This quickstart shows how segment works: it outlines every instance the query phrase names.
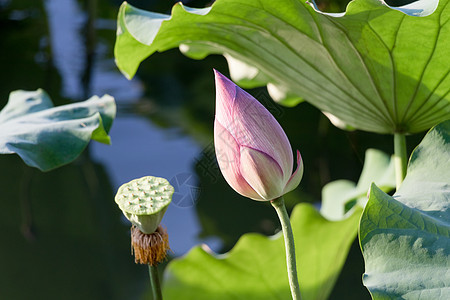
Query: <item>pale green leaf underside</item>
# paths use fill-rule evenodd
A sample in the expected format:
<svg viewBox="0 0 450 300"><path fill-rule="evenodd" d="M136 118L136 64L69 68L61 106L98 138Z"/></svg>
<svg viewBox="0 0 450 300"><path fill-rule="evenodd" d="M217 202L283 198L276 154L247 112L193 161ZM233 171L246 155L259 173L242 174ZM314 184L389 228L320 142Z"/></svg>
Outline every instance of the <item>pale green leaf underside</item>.
<svg viewBox="0 0 450 300"><path fill-rule="evenodd" d="M432 129L425 137L421 144L416 148L411 157L407 175L399 190L391 197L372 184L370 197L360 222L360 240L364 255L366 268L364 279L364 283L375 299L450 299L450 140L450 121L446 121Z"/></svg>
<svg viewBox="0 0 450 300"><path fill-rule="evenodd" d="M157 15L137 9L126 3L122 5L118 18L118 34L115 47L115 54L117 65L127 77L133 77L142 60L156 52L161 52L182 45L187 56L200 59L211 53L226 54L259 70L264 76L258 77L301 97L325 112L331 113L348 125L363 130L381 133L404 132L421 132L450 117L450 54L450 29L448 0L442 0L431 15L423 17L411 16L391 8L376 0L356 0L349 3L345 14L339 17L318 13L309 5L301 1L291 0L270 1L250 0L217 0L209 10L196 11L185 7L179 3L174 6L171 16ZM421 1L431 7L436 6L436 1Z"/></svg>
<svg viewBox="0 0 450 300"><path fill-rule="evenodd" d="M372 182L375 182L383 191L388 192L395 188L395 173L393 160L386 154L381 151L374 149L367 149L363 169L361 175L357 184L348 180L338 180L326 184L322 190L322 204L320 212L325 217L330 220L340 220L344 218L358 206L364 207L367 201L367 194Z"/></svg>
<svg viewBox="0 0 450 300"><path fill-rule="evenodd" d="M223 255L215 255L200 247L193 248L185 257L172 261L166 269L163 287L164 299L207 300L243 299L247 300L290 299L290 292L286 270L286 264L283 237L279 234L271 238L256 234L245 234L231 251ZM356 235L356 225L362 210L357 211L347 219L339 222L331 222L323 218L311 204L298 204L291 215L291 220L295 239L299 280L303 300L325 300L329 295L344 263L350 246Z"/></svg>
<svg viewBox="0 0 450 300"><path fill-rule="evenodd" d="M50 170L71 162L82 152L91 139L104 143L110 144L109 132L116 112L115 100L110 96L106 95L101 98L95 96L85 101L63 106L55 107L48 96L42 89L34 91L15 91L11 93L7 104L0 113L0 154L9 154L16 153L23 159L26 164L44 171Z"/></svg>

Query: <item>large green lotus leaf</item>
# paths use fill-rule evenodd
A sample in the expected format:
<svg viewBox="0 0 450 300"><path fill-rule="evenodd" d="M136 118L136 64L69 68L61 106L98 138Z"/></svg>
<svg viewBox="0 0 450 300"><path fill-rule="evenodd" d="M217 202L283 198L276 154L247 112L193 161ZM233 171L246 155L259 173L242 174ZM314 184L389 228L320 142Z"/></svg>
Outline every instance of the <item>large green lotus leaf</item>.
<svg viewBox="0 0 450 300"><path fill-rule="evenodd" d="M23 159L26 164L44 171L50 170L71 162L82 152L91 139L104 143L109 144L110 139L107 133L110 129L116 113L116 107L114 99L110 96L106 95L100 98L95 96L83 102L54 107L46 92L40 89L34 91L15 91L11 93L7 104L0 113L0 154L9 154L16 153Z"/></svg>
<svg viewBox="0 0 450 300"><path fill-rule="evenodd" d="M360 241L363 251L366 269L364 276L364 283L375 299L450 299L450 188L450 121L445 121L431 130L412 154L408 168L407 175L399 190L391 197L372 184L370 197L360 222Z"/></svg>
<svg viewBox="0 0 450 300"><path fill-rule="evenodd" d="M154 53L178 47L187 55L199 60L210 54L223 54L254 68L255 72L246 73L240 80L250 86L250 81L255 80L255 84L269 83L277 88L302 97L326 113L330 113L346 127L381 133L406 132L413 133L425 130L450 117L450 57L447 52L450 47L450 12L447 0L423 0L395 10L378 0L356 0L349 3L344 14L322 14L303 1L291 0L218 0L210 8L194 9L178 3L173 8L171 16L144 11L133 7L125 2L120 8L115 53L117 65L128 78L132 77L143 60Z"/></svg>
<svg viewBox="0 0 450 300"><path fill-rule="evenodd" d="M367 149L365 156L365 161L361 175L357 184L348 180L338 180L326 184L322 190L322 204L320 212L325 217L330 220L340 220L348 216L357 206L364 207L367 201L367 194L373 181L384 191L388 192L394 189L396 184L395 179L394 161L388 155L381 151L374 149Z"/></svg>
<svg viewBox="0 0 450 300"><path fill-rule="evenodd" d="M244 235L230 252L222 255L216 255L204 247L195 247L184 257L170 262L166 270L163 291L165 299L193 299L198 300L215 299L219 300L232 299L244 299L248 300L259 299L291 299L286 269L284 242L281 234L270 237L252 233ZM303 300L322 299L327 299L333 287L347 256L348 251L356 235L358 221L362 210L355 211L353 215L343 221L333 222L324 219L312 205L304 203L296 206L292 212L291 219L295 239L299 280Z"/></svg>
<svg viewBox="0 0 450 300"><path fill-rule="evenodd" d="M278 103L285 106L290 107L296 106L303 101L300 97L290 92L288 88L270 83L270 79L265 76L258 69L247 64L239 60L234 58L228 54L223 54L227 61L230 73L230 76L234 82L244 88L255 88L267 84L267 90L272 99ZM190 48L183 44L180 48L184 54L189 55Z"/></svg>

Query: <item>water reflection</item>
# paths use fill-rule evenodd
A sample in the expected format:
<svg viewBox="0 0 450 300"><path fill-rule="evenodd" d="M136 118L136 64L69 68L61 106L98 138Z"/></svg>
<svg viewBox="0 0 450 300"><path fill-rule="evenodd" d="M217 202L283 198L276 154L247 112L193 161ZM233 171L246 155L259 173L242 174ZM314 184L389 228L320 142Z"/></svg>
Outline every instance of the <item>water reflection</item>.
<svg viewBox="0 0 450 300"><path fill-rule="evenodd" d="M112 35L115 31L115 20L100 20L100 22L95 21L95 27L92 29L86 26L88 18L87 13L81 10L80 6L76 0L47 0L44 2L48 21L53 64L54 64L60 75L62 80L62 89L61 94L65 97L77 100L84 97L86 87L83 82L86 72L91 72L88 86L90 94L102 95L106 93L114 96L117 101L126 101L139 99L143 93L143 85L136 79L130 82L118 71L112 58L107 56L111 51L111 45L101 40L97 41L93 47L95 59L92 63L92 66L88 66L88 50L87 39L98 39L89 35L95 35L87 30L108 29Z"/></svg>
<svg viewBox="0 0 450 300"><path fill-rule="evenodd" d="M86 67L85 55L86 49L81 36L81 32L86 21L86 14L83 14L75 0L48 0L44 1L48 23L53 63L58 71L62 79L62 95L67 98L80 99L84 96L82 81L82 77Z"/></svg>
<svg viewBox="0 0 450 300"><path fill-rule="evenodd" d="M200 151L200 147L193 142L189 137L178 134L168 138L168 131L155 126L143 118L133 115L132 110L128 110L128 115L123 115L120 110L111 132L111 136L113 143L111 147L96 143L91 146L92 156L95 160L105 165L115 190L122 184L136 178L149 175L165 177L169 179L184 172L194 174L193 161ZM83 97L84 93L83 77L87 67L85 37L81 35L87 20L86 13L82 11L75 0L46 0L45 7L49 21L49 30L54 63L62 79L62 93L66 98L79 99ZM143 96L143 85L136 79L129 81L117 70L113 60L105 57L111 46L100 42L95 45L95 60L92 66L89 88L92 93L100 95L107 93L115 97L120 109L125 106L130 107ZM172 250L178 255L187 252L191 247L200 241L197 237L200 230L193 205L182 209L171 204L165 216L164 223L169 231ZM106 26L113 34L116 27ZM110 24L104 20L100 23L103 27ZM212 245L216 250L218 245Z"/></svg>
<svg viewBox="0 0 450 300"><path fill-rule="evenodd" d="M117 118L110 133L113 141L112 147L97 143L92 144L91 153L94 160L101 162L107 169L116 190L121 184L140 177L150 175L165 177L170 180L178 175L191 174L195 178L195 173L193 169L193 162L201 150L199 146L188 137L177 134L168 134L169 130L163 130L156 127L144 118L126 116ZM198 237L200 230L194 206L178 205L174 202L169 207L162 222L168 229L171 247L176 255L183 254L200 241ZM210 244L213 248L218 249L219 244L215 243ZM180 190L185 193L190 193L190 190Z"/></svg>

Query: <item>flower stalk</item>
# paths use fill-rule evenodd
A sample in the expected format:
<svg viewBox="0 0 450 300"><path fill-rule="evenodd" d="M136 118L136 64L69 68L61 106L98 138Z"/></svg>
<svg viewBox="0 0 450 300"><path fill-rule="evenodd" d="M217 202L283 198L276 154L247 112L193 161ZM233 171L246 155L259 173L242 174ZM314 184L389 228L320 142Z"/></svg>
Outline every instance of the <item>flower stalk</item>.
<svg viewBox="0 0 450 300"><path fill-rule="evenodd" d="M275 209L280 220L281 225L285 243L287 270L289 282L292 298L294 300L301 300L301 296L297 273L296 262L295 246L292 228L288 214L285 206L283 197L280 197L271 201L270 201L272 205Z"/></svg>
<svg viewBox="0 0 450 300"><path fill-rule="evenodd" d="M158 270L156 265L152 266L153 265L148 265L150 282L152 289L153 299L156 300L162 300L162 294L160 282L159 277Z"/></svg>

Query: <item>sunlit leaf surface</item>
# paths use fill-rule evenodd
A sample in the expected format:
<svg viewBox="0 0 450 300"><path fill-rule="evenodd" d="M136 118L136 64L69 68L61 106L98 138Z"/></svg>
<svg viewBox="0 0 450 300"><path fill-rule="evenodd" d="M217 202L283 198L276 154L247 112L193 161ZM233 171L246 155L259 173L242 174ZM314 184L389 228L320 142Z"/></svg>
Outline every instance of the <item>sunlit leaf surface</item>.
<svg viewBox="0 0 450 300"><path fill-rule="evenodd" d="M252 67L261 73L247 72L246 86L254 79L255 84L269 83L290 94L296 94L325 112L330 113L348 127L380 133L407 132L412 133L426 130L450 116L450 56L448 52L450 45L450 12L447 0L437 1L420 1L400 9L394 9L377 0L356 0L349 3L344 14L322 14L303 1L218 0L208 9L191 9L179 3L173 7L171 16L144 11L135 8L125 2L119 11L115 54L117 65L127 77L133 77L140 63L154 53L177 47L190 57L200 59L209 54L219 53Z"/></svg>
<svg viewBox="0 0 450 300"><path fill-rule="evenodd" d="M171 261L166 270L163 290L165 299L193 299L197 300L208 299L262 299L291 299L286 269L285 253L283 237L279 234L273 237L268 237L258 234L245 234L231 251L223 255L217 255L199 246L192 249L185 257ZM303 300L321 299L327 299L333 287L347 256L348 251L356 235L357 225L361 212L361 208L347 219L339 222L332 222L323 218L314 207L309 204L299 204L294 208L291 218L295 239L299 280Z"/></svg>
<svg viewBox="0 0 450 300"><path fill-rule="evenodd" d="M364 283L375 299L450 299L450 275L449 271L450 255L450 121L446 121L432 129L412 154L406 177L399 190L391 197L372 184L370 198L361 219L360 228L360 240L364 255L366 268L364 276Z"/></svg>

